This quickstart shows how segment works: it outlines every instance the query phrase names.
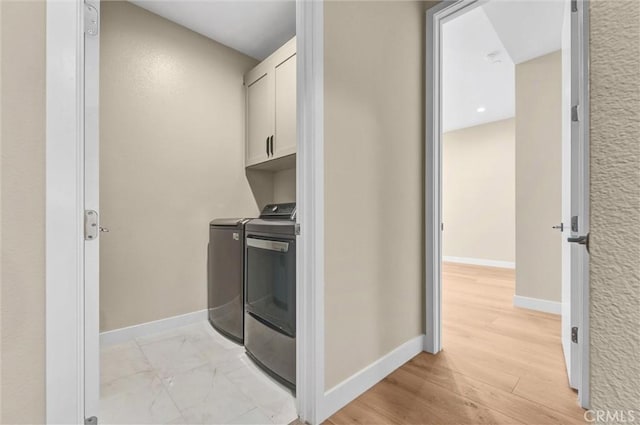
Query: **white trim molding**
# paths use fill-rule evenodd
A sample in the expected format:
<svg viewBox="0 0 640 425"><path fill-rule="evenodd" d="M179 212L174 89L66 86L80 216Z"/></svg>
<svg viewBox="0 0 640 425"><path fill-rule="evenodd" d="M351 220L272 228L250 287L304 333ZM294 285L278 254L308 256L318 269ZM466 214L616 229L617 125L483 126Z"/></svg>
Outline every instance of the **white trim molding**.
<svg viewBox="0 0 640 425"><path fill-rule="evenodd" d="M204 321L206 321L208 317L206 309L193 312L135 325L130 326L100 333L100 343L101 347L108 346L128 341L140 337L146 336L176 328Z"/></svg>
<svg viewBox="0 0 640 425"><path fill-rule="evenodd" d="M562 305L561 302L552 301L541 299L515 295L513 297L513 305L516 307L528 309L542 312L546 313L557 314L561 314Z"/></svg>
<svg viewBox="0 0 640 425"><path fill-rule="evenodd" d="M84 391L84 227L83 215L84 203L84 86L83 76L84 58L83 16L84 7L82 2L48 0L46 7L46 230L45 253L46 257L45 302L46 317L45 334L46 353L45 390L46 403L45 414L47 423L84 423L85 406Z"/></svg>
<svg viewBox="0 0 640 425"><path fill-rule="evenodd" d="M376 361L326 392L321 417L321 422L325 420L379 382L398 368L423 351L425 339L423 334L404 343Z"/></svg>
<svg viewBox="0 0 640 425"><path fill-rule="evenodd" d="M425 175L425 296L425 351L435 354L442 350L441 331L441 296L442 236L442 225L443 221L442 204L442 118L441 110L442 96L441 68L442 64L441 43L442 25L447 21L479 5L481 0L459 0L457 1L442 1L428 9L426 13L426 44L425 67L426 73L425 96L425 166L427 171Z"/></svg>
<svg viewBox="0 0 640 425"><path fill-rule="evenodd" d="M460 257L448 256L444 256L442 261L447 262L461 264L465 264L482 266L502 268L515 269L515 262L511 262L498 260L494 260L475 258Z"/></svg>
<svg viewBox="0 0 640 425"><path fill-rule="evenodd" d="M300 229L297 246L297 286L296 394L297 412L302 423L320 424L320 407L324 399L324 141L324 96L323 73L324 68L323 19L324 2L320 0L296 0L297 51L297 186L297 218Z"/></svg>
<svg viewBox="0 0 640 425"><path fill-rule="evenodd" d="M572 102L576 93L582 116L578 123L578 130L576 139L572 130L572 145L578 145L579 155L576 173L580 188L578 191L577 210L582 229L582 234L588 236L590 223L589 183L590 179L590 132L589 41L590 37L589 22L589 0L576 0L577 11L572 14L572 42L571 46L572 54ZM572 280L572 302L577 301L576 317L572 319L572 326L578 326L578 339L577 356L579 381L578 396L580 405L585 409L589 409L591 404L590 363L590 292L589 253L581 250L576 266L578 270L572 270L572 276L577 275L577 284Z"/></svg>

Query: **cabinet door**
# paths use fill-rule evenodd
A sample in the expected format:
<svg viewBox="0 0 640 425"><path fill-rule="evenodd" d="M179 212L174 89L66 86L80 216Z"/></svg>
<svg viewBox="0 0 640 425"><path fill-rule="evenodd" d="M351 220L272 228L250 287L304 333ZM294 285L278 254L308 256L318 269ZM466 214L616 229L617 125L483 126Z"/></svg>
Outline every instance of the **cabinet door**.
<svg viewBox="0 0 640 425"><path fill-rule="evenodd" d="M252 165L267 160L267 138L273 135L273 116L272 101L270 101L269 75L266 73L250 84L247 89L247 132L246 155L246 165Z"/></svg>
<svg viewBox="0 0 640 425"><path fill-rule="evenodd" d="M296 153L296 56L295 54L275 67L275 127L274 150L274 157L280 157L291 154Z"/></svg>

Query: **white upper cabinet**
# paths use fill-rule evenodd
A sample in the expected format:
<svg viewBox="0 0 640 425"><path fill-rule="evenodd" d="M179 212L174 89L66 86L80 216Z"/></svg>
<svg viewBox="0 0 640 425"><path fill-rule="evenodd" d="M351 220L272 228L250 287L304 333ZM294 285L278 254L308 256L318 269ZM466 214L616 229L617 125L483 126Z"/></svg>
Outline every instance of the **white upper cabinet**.
<svg viewBox="0 0 640 425"><path fill-rule="evenodd" d="M264 74L246 87L247 92L246 95L247 103L246 160L247 164L254 164L263 161L268 152L271 134L273 136L274 124L270 118L273 113L273 106L271 100L269 79L271 79L269 74Z"/></svg>
<svg viewBox="0 0 640 425"><path fill-rule="evenodd" d="M296 151L296 57L295 53L280 64L275 67L275 132L276 136L274 150L274 156L279 157L295 153Z"/></svg>
<svg viewBox="0 0 640 425"><path fill-rule="evenodd" d="M249 167L285 157L296 153L296 42L295 37L245 75L247 123L246 130L245 166Z"/></svg>

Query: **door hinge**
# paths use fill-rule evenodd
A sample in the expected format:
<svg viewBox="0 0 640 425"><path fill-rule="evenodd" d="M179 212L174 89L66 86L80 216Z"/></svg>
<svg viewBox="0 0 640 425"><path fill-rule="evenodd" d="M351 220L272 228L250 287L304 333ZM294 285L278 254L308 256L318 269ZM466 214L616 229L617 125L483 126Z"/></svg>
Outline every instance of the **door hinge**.
<svg viewBox="0 0 640 425"><path fill-rule="evenodd" d="M296 223L295 226L295 235L300 235L301 231L301 228L299 223Z"/></svg>
<svg viewBox="0 0 640 425"><path fill-rule="evenodd" d="M579 110L579 105L575 105L571 107L571 118L572 122L578 122L580 121Z"/></svg>
<svg viewBox="0 0 640 425"><path fill-rule="evenodd" d="M97 425L98 423L98 419L96 416L92 416L88 418L85 418L84 424L87 425Z"/></svg>
<svg viewBox="0 0 640 425"><path fill-rule="evenodd" d="M90 36L97 36L99 32L99 14L97 8L92 5L85 3L84 6L84 19L85 33Z"/></svg>
<svg viewBox="0 0 640 425"><path fill-rule="evenodd" d="M93 210L85 210L84 217L84 236L85 240L93 240L97 239L99 230L98 223L98 213Z"/></svg>
<svg viewBox="0 0 640 425"><path fill-rule="evenodd" d="M578 327L572 327L571 330L571 341L574 343L578 343Z"/></svg>
<svg viewBox="0 0 640 425"><path fill-rule="evenodd" d="M577 12L578 10L577 0L571 0L571 11L573 12Z"/></svg>

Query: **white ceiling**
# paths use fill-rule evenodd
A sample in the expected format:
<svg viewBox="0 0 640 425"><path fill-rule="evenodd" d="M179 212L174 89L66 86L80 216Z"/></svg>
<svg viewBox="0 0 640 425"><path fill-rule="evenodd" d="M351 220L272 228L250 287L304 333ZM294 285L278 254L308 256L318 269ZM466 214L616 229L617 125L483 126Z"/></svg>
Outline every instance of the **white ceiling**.
<svg viewBox="0 0 640 425"><path fill-rule="evenodd" d="M295 35L295 0L203 0L199 1L183 0L129 0L134 4L210 38L256 59L261 60L267 57Z"/></svg>
<svg viewBox="0 0 640 425"><path fill-rule="evenodd" d="M508 1L492 0L444 24L443 33L443 131L449 131L513 117L515 113L515 64L561 49L561 33L565 3L561 0L532 1L528 0L514 0ZM477 108L485 108L480 113Z"/></svg>
<svg viewBox="0 0 640 425"><path fill-rule="evenodd" d="M443 131L449 131L507 118L514 116L515 106L515 69L512 61L482 8L478 7L443 25ZM498 52L493 60L487 60L487 55ZM480 107L486 108L484 112L477 112Z"/></svg>
<svg viewBox="0 0 640 425"><path fill-rule="evenodd" d="M560 0L530 1L532 0L499 1L493 0L483 5L484 10L514 63L520 63L560 49L561 45L561 36L563 19L566 2Z"/></svg>

